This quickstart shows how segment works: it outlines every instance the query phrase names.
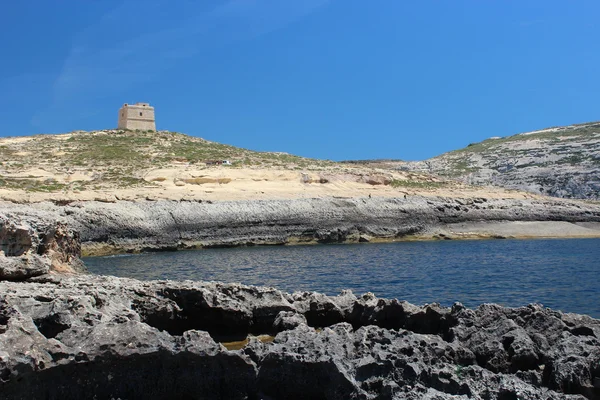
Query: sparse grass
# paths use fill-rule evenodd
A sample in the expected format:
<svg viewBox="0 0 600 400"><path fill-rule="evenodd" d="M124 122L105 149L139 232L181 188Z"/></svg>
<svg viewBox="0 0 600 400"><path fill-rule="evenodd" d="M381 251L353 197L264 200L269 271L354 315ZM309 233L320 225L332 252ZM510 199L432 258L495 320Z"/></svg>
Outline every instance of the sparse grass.
<svg viewBox="0 0 600 400"><path fill-rule="evenodd" d="M138 187L148 185L148 182L143 179L129 176L119 176L112 179L112 183L114 183L119 187L125 188L130 187Z"/></svg>
<svg viewBox="0 0 600 400"><path fill-rule="evenodd" d="M68 185L59 183L51 179L43 181L29 178L12 178L4 177L0 179L0 188L19 190L24 190L30 192L54 192L61 191L68 187Z"/></svg>
<svg viewBox="0 0 600 400"><path fill-rule="evenodd" d="M539 132L528 134L519 134L497 139L488 139L478 143L473 143L464 148L446 153L433 159L434 166L432 172L450 178L464 177L471 173L476 173L482 169L490 169L502 173L513 170L540 167L567 165L580 166L585 164L592 166L600 164L595 157L600 147L598 140L600 136L600 122L589 123L555 128L548 128ZM523 163L522 159L529 159L529 163ZM531 147L527 142L535 144Z"/></svg>
<svg viewBox="0 0 600 400"><path fill-rule="evenodd" d="M557 164L580 164L585 161L588 161L589 159L586 155L579 153L573 153L554 162Z"/></svg>
<svg viewBox="0 0 600 400"><path fill-rule="evenodd" d="M559 137L564 138L576 139L588 137L600 132L600 122L575 125L567 127L560 128L556 131L534 133L526 135L522 134L518 134L497 139L487 139L478 143L470 143L467 147L450 152L449 154L460 153L478 153L492 149L511 142L527 141L532 140L539 140L553 142L555 143L560 141ZM546 128L550 130L555 128Z"/></svg>
<svg viewBox="0 0 600 400"><path fill-rule="evenodd" d="M336 164L334 162L304 158L284 153L259 152L208 141L174 132L162 131L156 132L120 130L90 132L73 132L68 139L57 135L36 135L25 141L4 142L0 147L0 162L5 170L10 172L22 170L42 168L60 175L69 172L83 172L93 177L90 182L69 183L62 186L42 184L41 180L20 181L3 179L3 187L32 189L37 186L42 190L82 189L111 187L136 187L166 180L160 177L148 182L140 178L147 170L178 165L193 165L199 169L208 168L275 167L293 170L300 168L308 170L321 170ZM232 166L205 166L206 162L213 160L230 160Z"/></svg>
<svg viewBox="0 0 600 400"><path fill-rule="evenodd" d="M451 161L451 170L444 175L450 177L455 177L477 171L477 167L472 167L470 163L467 159L459 159Z"/></svg>
<svg viewBox="0 0 600 400"><path fill-rule="evenodd" d="M395 179L391 181L390 186L397 188L402 188L425 189L437 189L449 186L449 182L429 181L402 180Z"/></svg>

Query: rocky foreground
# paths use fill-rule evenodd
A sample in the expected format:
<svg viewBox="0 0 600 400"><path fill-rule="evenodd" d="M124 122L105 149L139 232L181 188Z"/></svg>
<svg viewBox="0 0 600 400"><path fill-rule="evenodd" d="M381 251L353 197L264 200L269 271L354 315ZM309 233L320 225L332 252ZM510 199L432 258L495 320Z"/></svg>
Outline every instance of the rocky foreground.
<svg viewBox="0 0 600 400"><path fill-rule="evenodd" d="M589 317L552 311L536 305L514 309L485 304L472 311L457 303L450 309L433 304L421 307L404 302L345 292L335 297L306 292L289 294L273 289L209 282L143 282L129 279L73 274L83 269L79 256L82 248L109 251L136 251L252 244L361 241L417 235L436 235L481 224L559 223L584 232L598 232L600 206L589 203L557 200L461 199L413 197L392 199L374 198L223 202L83 202L0 205L0 399L165 398L247 399L600 399L600 321ZM243 340L235 351L229 343Z"/></svg>
<svg viewBox="0 0 600 400"><path fill-rule="evenodd" d="M585 316L556 312L537 305L511 309L487 303L471 311L458 304L446 309L435 304L419 307L398 300L379 299L370 293L358 297L347 291L333 298L317 293L301 292L290 294L270 288L208 282L139 281L113 277L44 275L25 282L0 282L0 397L4 399L165 398L244 399L600 399L600 321ZM229 350L220 343L243 339L250 334L249 342L239 350ZM274 335L262 341L251 335Z"/></svg>

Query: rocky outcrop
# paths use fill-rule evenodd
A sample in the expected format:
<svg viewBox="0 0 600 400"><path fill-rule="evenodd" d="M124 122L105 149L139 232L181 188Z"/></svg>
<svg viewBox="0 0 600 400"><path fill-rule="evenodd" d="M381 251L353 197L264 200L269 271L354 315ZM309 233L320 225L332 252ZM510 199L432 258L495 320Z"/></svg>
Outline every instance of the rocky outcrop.
<svg viewBox="0 0 600 400"><path fill-rule="evenodd" d="M10 217L0 215L0 280L20 280L44 274L50 271L71 272L80 272L84 269L80 259L81 247L78 233L69 228L64 223L58 222L54 219L45 220L36 218L27 218L23 219L11 215Z"/></svg>
<svg viewBox="0 0 600 400"><path fill-rule="evenodd" d="M435 304L419 307L402 301L380 299L369 293L358 298L348 290L335 297L310 292L286 293L274 289L212 282L139 281L113 277L44 275L26 283L0 282L0 397L7 399L45 398L50 399L104 398L309 399L600 399L600 321L588 317L557 312L535 305L512 309L489 304L470 310L457 303L450 309ZM252 336L241 350L228 350L222 343L261 333L273 335L272 340L261 341Z"/></svg>
<svg viewBox="0 0 600 400"><path fill-rule="evenodd" d="M528 191L534 193L566 198L600 199L600 123L591 123L552 128L500 138L492 138L479 143L474 143L463 149L446 153L428 160L404 163L400 168L406 170L431 173L452 178L457 178L465 183L479 185L492 185Z"/></svg>
<svg viewBox="0 0 600 400"><path fill-rule="evenodd" d="M74 202L64 205L49 203L38 203L27 205L4 203L0 208L0 215L25 221L60 221L80 233L82 244L88 254L121 251L138 251L161 250L207 246L232 246L254 244L278 244L312 242L327 243L368 241L374 238L396 239L411 235L425 235L441 227L463 222L494 221L561 221L575 223L600 221L600 205L583 202L553 199L539 200L492 199L480 198L452 198L409 196L406 198L341 198L210 202L194 201L154 201L136 202L118 201L114 203L90 202Z"/></svg>

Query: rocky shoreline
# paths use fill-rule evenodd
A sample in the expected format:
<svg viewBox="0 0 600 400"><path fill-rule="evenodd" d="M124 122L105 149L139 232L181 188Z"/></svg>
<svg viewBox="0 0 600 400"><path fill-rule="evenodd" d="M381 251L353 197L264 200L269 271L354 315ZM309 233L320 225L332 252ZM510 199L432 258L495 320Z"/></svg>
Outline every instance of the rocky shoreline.
<svg viewBox="0 0 600 400"><path fill-rule="evenodd" d="M536 200L473 198L454 198L410 196L406 198L337 198L208 202L204 201L143 201L139 202L119 201L109 203L94 201L57 204L50 202L27 204L1 203L0 216L19 224L29 225L35 230L51 222L59 222L78 232L84 255L101 255L118 253L248 245L275 244L363 242L382 240L511 236L521 237L519 229L496 231L496 223L527 222L563 223L560 229L547 230L538 225L537 236L556 237L600 237L600 205L587 202L552 199ZM468 230L464 227L476 225L477 229ZM488 230L481 228L481 223L488 224ZM565 229L565 224L570 224L574 230ZM529 236L525 230L522 236Z"/></svg>
<svg viewBox="0 0 600 400"><path fill-rule="evenodd" d="M488 303L471 310L458 303L447 309L436 304L417 306L398 300L380 299L369 293L358 297L347 290L334 297L312 292L285 293L275 289L213 282L138 281L131 279L79 274L84 269L79 257L83 247L90 252L147 251L202 247L259 244L321 243L433 237L443 238L527 232L519 224L534 230L584 236L600 232L600 206L586 202L555 200L467 199L413 197L396 199L372 198L221 202L90 202L18 204L0 204L0 395L1 399L77 399L81 398L326 399L600 399L600 321L587 316L560 313L535 305L512 309ZM241 341L240 350L228 350L226 342ZM560 232L543 227L559 226Z"/></svg>
<svg viewBox="0 0 600 400"><path fill-rule="evenodd" d="M471 311L458 303L447 309L434 304L421 307L397 300L380 299L369 293L358 297L348 291L332 297L312 292L286 293L269 288L210 282L139 281L115 277L43 275L25 282L0 282L0 398L13 399L145 398L274 399L600 399L600 321L585 316L556 312L537 305L511 309L487 303ZM241 350L228 350L219 342L243 339L250 334L248 342ZM275 337L264 342L255 338L260 333Z"/></svg>

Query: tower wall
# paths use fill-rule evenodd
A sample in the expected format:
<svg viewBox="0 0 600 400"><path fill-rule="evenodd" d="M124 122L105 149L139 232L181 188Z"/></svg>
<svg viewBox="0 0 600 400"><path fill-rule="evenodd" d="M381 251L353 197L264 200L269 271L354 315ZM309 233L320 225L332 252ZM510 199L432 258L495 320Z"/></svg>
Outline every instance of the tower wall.
<svg viewBox="0 0 600 400"><path fill-rule="evenodd" d="M118 120L118 129L141 130L149 130L156 131L154 107L150 106L149 103L137 103L133 105L124 104L119 111Z"/></svg>

